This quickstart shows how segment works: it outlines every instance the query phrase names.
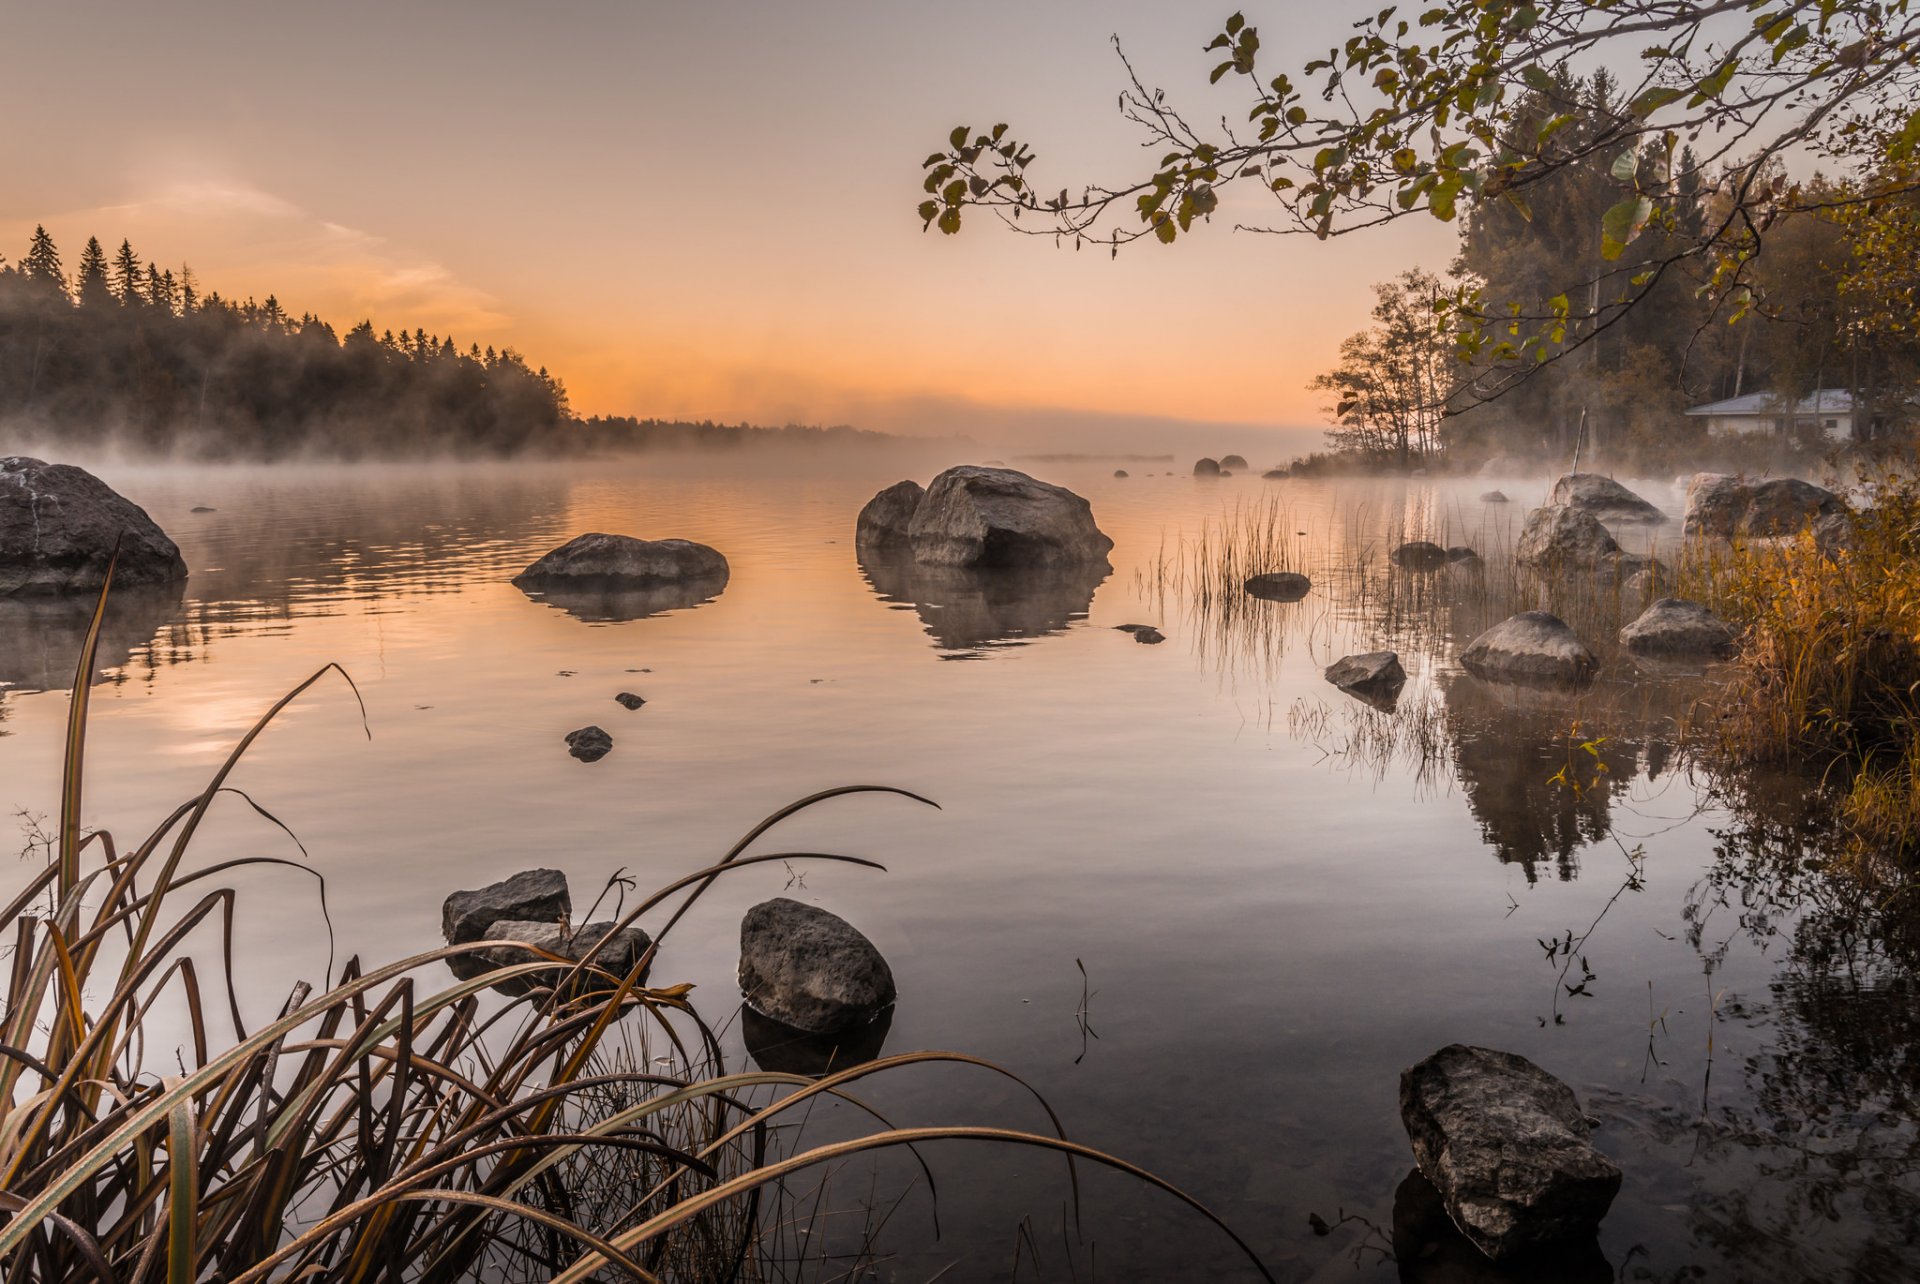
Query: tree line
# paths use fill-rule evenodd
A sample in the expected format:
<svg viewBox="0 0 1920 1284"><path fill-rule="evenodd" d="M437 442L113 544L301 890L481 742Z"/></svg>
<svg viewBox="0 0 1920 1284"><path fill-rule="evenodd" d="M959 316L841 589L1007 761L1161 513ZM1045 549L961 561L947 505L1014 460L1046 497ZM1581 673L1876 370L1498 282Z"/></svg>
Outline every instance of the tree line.
<svg viewBox="0 0 1920 1284"><path fill-rule="evenodd" d="M880 436L847 429L777 428L626 418L577 418L560 379L512 349L468 344L421 329L379 332L365 319L342 333L313 313L289 314L276 297L233 299L202 288L193 271L143 260L127 239L111 255L91 237L70 272L53 238L39 226L17 264L0 260L0 441L79 450L107 446L139 452L268 459L312 452L347 458L449 453L478 456L616 449L724 448L779 439L818 442Z"/></svg>

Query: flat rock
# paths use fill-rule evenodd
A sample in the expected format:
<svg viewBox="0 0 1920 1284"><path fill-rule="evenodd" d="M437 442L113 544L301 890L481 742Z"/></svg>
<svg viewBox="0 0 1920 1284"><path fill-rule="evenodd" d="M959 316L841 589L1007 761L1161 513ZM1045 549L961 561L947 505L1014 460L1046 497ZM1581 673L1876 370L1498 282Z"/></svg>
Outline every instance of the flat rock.
<svg viewBox="0 0 1920 1284"><path fill-rule="evenodd" d="M1246 580L1243 587L1250 596L1264 600L1283 602L1293 602L1304 598L1311 589L1311 581L1306 575L1290 572L1274 572L1254 576Z"/></svg>
<svg viewBox="0 0 1920 1284"><path fill-rule="evenodd" d="M1107 556L1114 543L1095 524L1088 501L1067 489L1039 481L1016 470L967 465L949 469L936 476L910 522L909 539L913 560L924 565L967 568L1049 569L1073 566L1108 567Z"/></svg>
<svg viewBox="0 0 1920 1284"><path fill-rule="evenodd" d="M1445 548L1429 541L1420 540L1403 543L1392 551L1389 558L1396 566L1419 571L1432 571L1442 567L1448 562L1448 554Z"/></svg>
<svg viewBox="0 0 1920 1284"><path fill-rule="evenodd" d="M565 922L572 909L566 876L560 870L532 869L476 890L453 892L443 902L443 934L448 943L457 944L484 939L493 923L503 920Z"/></svg>
<svg viewBox="0 0 1920 1284"><path fill-rule="evenodd" d="M187 569L177 546L144 511L82 468L20 456L0 457L0 594L98 593L119 540L119 560L114 573L115 588L166 585L187 579Z"/></svg>
<svg viewBox="0 0 1920 1284"><path fill-rule="evenodd" d="M613 747L612 736L599 726L589 726L568 733L565 739L570 754L582 762L594 762L607 755Z"/></svg>
<svg viewBox="0 0 1920 1284"><path fill-rule="evenodd" d="M1392 705L1406 681L1406 674L1395 651L1384 651L1345 656L1324 670L1325 680L1372 705Z"/></svg>
<svg viewBox="0 0 1920 1284"><path fill-rule="evenodd" d="M1400 1109L1420 1172L1435 1186L1455 1224L1492 1260L1508 1260L1591 1237L1620 1188L1622 1172L1588 1140L1592 1129L1569 1086L1521 1056L1490 1049L1454 1044L1401 1072Z"/></svg>
<svg viewBox="0 0 1920 1284"><path fill-rule="evenodd" d="M1471 673L1486 680L1536 685L1575 686L1589 682L1598 671L1599 660L1570 627L1554 615L1543 611L1528 611L1513 616L1476 637L1461 654L1460 662Z"/></svg>
<svg viewBox="0 0 1920 1284"><path fill-rule="evenodd" d="M681 539L649 540L590 531L543 555L513 579L514 585L524 588L644 588L649 586L688 583L724 586L730 569L724 556L709 546Z"/></svg>
<svg viewBox="0 0 1920 1284"><path fill-rule="evenodd" d="M1209 457L1204 457L1197 460L1193 466L1192 472L1195 477L1218 477L1221 471L1221 465L1219 461Z"/></svg>
<svg viewBox="0 0 1920 1284"><path fill-rule="evenodd" d="M1565 505L1590 514L1604 522L1635 524L1659 524L1668 520L1660 509L1613 479L1597 474L1569 474L1559 478L1553 488L1549 502Z"/></svg>
<svg viewBox="0 0 1920 1284"><path fill-rule="evenodd" d="M925 489L916 481L906 480L881 490L863 507L856 521L856 547L867 550L903 548L907 545L912 520L926 494Z"/></svg>
<svg viewBox="0 0 1920 1284"><path fill-rule="evenodd" d="M1670 597L1656 600L1637 618L1620 630L1620 641L1627 650L1635 654L1725 658L1738 650L1737 637L1729 624L1704 606L1691 601Z"/></svg>
<svg viewBox="0 0 1920 1284"><path fill-rule="evenodd" d="M634 925L616 930L612 919L572 928L565 920L496 920L482 938L512 940L578 962L591 953L590 964L622 977L632 969L652 943L648 933ZM482 958L495 966L507 966L535 960L537 956L516 946L495 946L482 952Z"/></svg>
<svg viewBox="0 0 1920 1284"><path fill-rule="evenodd" d="M825 910L786 898L776 898L752 907L742 919L739 983L748 1005L759 1013L792 1028L812 1033L827 1033L871 1021L894 1002L897 990L889 967L875 946L850 923Z"/></svg>
<svg viewBox="0 0 1920 1284"><path fill-rule="evenodd" d="M622 692L614 697L617 703L630 711L637 710L646 704L646 700L637 694L630 692Z"/></svg>
<svg viewBox="0 0 1920 1284"><path fill-rule="evenodd" d="M1684 534L1725 538L1771 538L1792 535L1826 521L1843 520L1847 507L1839 495L1803 480L1783 478L1755 481L1724 474L1700 473L1689 479L1683 528Z"/></svg>

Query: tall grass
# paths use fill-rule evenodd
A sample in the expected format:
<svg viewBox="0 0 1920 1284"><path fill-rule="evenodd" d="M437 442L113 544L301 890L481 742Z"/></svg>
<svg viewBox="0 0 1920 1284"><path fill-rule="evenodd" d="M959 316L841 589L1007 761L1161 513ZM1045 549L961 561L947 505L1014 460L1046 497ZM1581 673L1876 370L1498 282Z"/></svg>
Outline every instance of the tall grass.
<svg viewBox="0 0 1920 1284"><path fill-rule="evenodd" d="M131 848L81 826L89 684L108 596L103 592L75 672L60 816L47 864L0 913L0 931L11 946L0 1029L0 1277L12 1284L443 1280L478 1278L752 1280L768 1275L767 1236L793 1216L769 1205L788 1177L864 1152L962 1142L1031 1147L1127 1173L1220 1222L1167 1181L1064 1136L988 1126L893 1128L877 1117L858 1135L815 1146L791 1141L789 1125L825 1097L852 1101L859 1081L937 1063L1013 1077L966 1054L931 1051L891 1056L817 1079L766 1071L725 1071L721 1042L690 1005L689 986L646 981L673 926L715 878L795 853L748 854L749 845L797 810L872 786L828 790L775 812L717 861L647 896L621 920L632 924L679 901L644 957L624 976L548 955L450 982L445 961L504 943L454 945L371 967L351 958L317 988L301 983L268 1021L248 1022L235 980L234 921L244 910L222 876L265 858L194 865L193 841L211 807L237 795L228 776L286 706L339 669L329 665L289 692L248 730L204 788ZM169 1011L182 1012L186 1036L177 1054L148 1056L144 1034ZM213 956L188 948L201 929L217 930L221 949Z"/></svg>

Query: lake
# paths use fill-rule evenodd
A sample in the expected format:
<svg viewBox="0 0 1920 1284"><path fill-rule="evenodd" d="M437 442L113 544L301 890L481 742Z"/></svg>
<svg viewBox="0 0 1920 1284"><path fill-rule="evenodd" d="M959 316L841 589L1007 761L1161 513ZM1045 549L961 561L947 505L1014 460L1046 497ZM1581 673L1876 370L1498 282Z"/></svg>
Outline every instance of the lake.
<svg viewBox="0 0 1920 1284"><path fill-rule="evenodd" d="M877 488L954 462L931 449L857 455L685 457L557 464L98 469L177 538L192 574L183 595L116 604L93 706L86 821L131 839L199 790L240 735L286 690L332 661L358 686L323 680L268 729L231 781L297 835L326 886L293 869L244 870L235 942L241 991L256 1019L352 953L374 964L438 945L442 897L535 866L565 869L580 909L619 871L645 891L710 862L767 812L831 785L892 784L937 801L938 811L879 793L841 798L797 816L754 850L849 853L884 863L886 872L803 858L745 868L721 880L666 943L652 979L695 983L694 1001L745 1065L735 972L740 914L775 894L816 902L858 925L889 958L901 993L884 1049L960 1049L1006 1066L1047 1099L1074 1138L1137 1162L1196 1195L1244 1235L1283 1280L1481 1279L1425 1233L1397 1102L1399 1070L1451 1042L1520 1052L1572 1084L1626 1181L1601 1234L1596 1279L1901 1279L1920 1273L1920 1173L1912 1109L1920 1010L1909 976L1836 926L1833 894L1767 860L1780 825L1715 793L1690 751L1685 716L1707 679L1636 675L1614 657L1587 696L1513 693L1465 675L1453 657L1487 619L1386 558L1403 537L1505 549L1550 479L1499 479L1513 503L1482 504L1486 481L1197 480L1174 462L1019 464L1085 495L1116 546L1104 580L958 587L858 561L853 517ZM930 1146L941 1235L919 1169L902 1155L836 1172L827 1201L880 1246L880 1279L1256 1278L1220 1234L1165 1196L1118 1177L1083 1171L1078 1239L1064 1164L1031 1151ZM81 615L15 606L0 618L0 804L26 828L58 813L60 745ZM714 600L643 614L531 598L508 581L539 554L586 530L701 540L728 555L732 580ZM974 1069L912 1067L862 1086L893 1123L988 1122L1045 1131L1046 1117L1017 1085ZM1218 596L1199 573L1230 535L1253 533L1316 583L1293 605ZM1328 686L1320 670L1344 654L1392 646L1411 676L1393 717ZM216 807L194 859L301 855L287 835L235 798ZM569 757L562 737L592 723L612 733L614 751L590 765ZM1116 625L1157 624L1167 642L1143 646ZM193 938L204 968L219 966L217 931ZM822 1107L811 1126L833 1136L847 1107ZM1677 516L1672 484L1634 484Z"/></svg>

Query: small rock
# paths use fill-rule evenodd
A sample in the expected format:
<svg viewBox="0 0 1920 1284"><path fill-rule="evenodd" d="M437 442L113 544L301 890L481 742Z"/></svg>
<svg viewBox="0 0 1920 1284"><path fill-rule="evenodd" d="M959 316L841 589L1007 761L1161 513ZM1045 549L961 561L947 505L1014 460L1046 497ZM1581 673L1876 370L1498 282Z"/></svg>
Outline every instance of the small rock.
<svg viewBox="0 0 1920 1284"><path fill-rule="evenodd" d="M583 762L594 762L605 756L613 748L613 740L609 733L597 726L590 726L568 733L565 739L571 755Z"/></svg>
<svg viewBox="0 0 1920 1284"><path fill-rule="evenodd" d="M1401 1073L1400 1108L1418 1167L1440 1194L1453 1221L1490 1258L1500 1261L1592 1235L1621 1187L1621 1171L1589 1142L1591 1128L1571 1088L1520 1055L1455 1043Z"/></svg>
<svg viewBox="0 0 1920 1284"><path fill-rule="evenodd" d="M1483 493L1480 497L1481 503L1502 504L1509 502L1508 497L1502 492L1496 489Z"/></svg>
<svg viewBox="0 0 1920 1284"><path fill-rule="evenodd" d="M1280 467L1268 470L1262 474L1263 479L1271 480L1284 479L1289 475L1287 469Z"/></svg>
<svg viewBox="0 0 1920 1284"><path fill-rule="evenodd" d="M1276 572L1253 576L1244 582L1244 589L1249 595L1259 599L1280 602L1295 602L1305 597L1311 589L1311 582L1307 576L1291 572Z"/></svg>
<svg viewBox="0 0 1920 1284"><path fill-rule="evenodd" d="M1229 454L1220 458L1219 467L1223 470L1231 469L1244 471L1250 466L1244 457L1234 454Z"/></svg>
<svg viewBox="0 0 1920 1284"><path fill-rule="evenodd" d="M194 506L190 511L195 514L203 514L217 512L216 508L209 506Z"/></svg>
<svg viewBox="0 0 1920 1284"><path fill-rule="evenodd" d="M1125 479L1129 477L1127 470L1121 469L1114 470L1113 477L1116 479Z"/></svg>
<svg viewBox="0 0 1920 1284"><path fill-rule="evenodd" d="M592 949L592 965L621 977L631 970L652 943L648 933L633 925L614 932L615 922L608 920L573 928L563 920L499 920L490 925L485 937L513 940L578 962ZM482 952L482 957L497 967L533 961L536 956L515 946L495 946Z"/></svg>
<svg viewBox="0 0 1920 1284"><path fill-rule="evenodd" d="M1588 683L1599 670L1598 658L1562 620L1542 610L1519 613L1475 638L1461 654L1460 662L1470 673L1487 680L1530 684L1576 686Z"/></svg>
<svg viewBox="0 0 1920 1284"><path fill-rule="evenodd" d="M1738 649L1736 634L1726 622L1702 605L1682 599L1664 597L1654 602L1637 618L1620 630L1620 640L1627 650L1637 654L1727 657Z"/></svg>
<svg viewBox="0 0 1920 1284"><path fill-rule="evenodd" d="M1657 524L1668 520L1657 507L1610 478L1596 474L1568 474L1556 480L1550 499L1552 504L1563 504L1607 522Z"/></svg>
<svg viewBox="0 0 1920 1284"><path fill-rule="evenodd" d="M1406 674L1395 652L1383 651L1346 656L1324 670L1326 680L1341 689L1371 704L1392 704L1406 681Z"/></svg>
<svg viewBox="0 0 1920 1284"><path fill-rule="evenodd" d="M1165 641L1165 636L1156 628L1146 627L1131 631L1137 644L1159 644Z"/></svg>
<svg viewBox="0 0 1920 1284"><path fill-rule="evenodd" d="M776 898L752 907L742 919L739 984L750 1008L787 1026L811 1033L826 1033L871 1021L896 1000L895 984L888 964L871 942L851 924L823 909L786 898Z"/></svg>
<svg viewBox="0 0 1920 1284"><path fill-rule="evenodd" d="M1210 457L1203 457L1195 462L1192 471L1195 477L1216 477L1220 474L1221 468L1220 462Z"/></svg>
<svg viewBox="0 0 1920 1284"><path fill-rule="evenodd" d="M1431 571L1444 566L1449 559L1446 549L1431 542L1422 540L1404 543L1393 550L1389 558L1396 566L1419 571Z"/></svg>
<svg viewBox="0 0 1920 1284"><path fill-rule="evenodd" d="M443 935L451 945L484 939L493 923L504 920L564 922L572 912L566 876L558 870L534 868L476 890L453 892L443 902Z"/></svg>
<svg viewBox="0 0 1920 1284"><path fill-rule="evenodd" d="M637 710L647 702L644 698L632 692L623 692L615 696L615 701L630 711Z"/></svg>

